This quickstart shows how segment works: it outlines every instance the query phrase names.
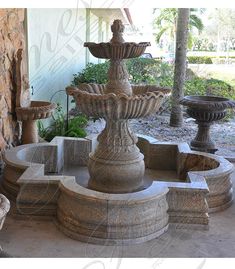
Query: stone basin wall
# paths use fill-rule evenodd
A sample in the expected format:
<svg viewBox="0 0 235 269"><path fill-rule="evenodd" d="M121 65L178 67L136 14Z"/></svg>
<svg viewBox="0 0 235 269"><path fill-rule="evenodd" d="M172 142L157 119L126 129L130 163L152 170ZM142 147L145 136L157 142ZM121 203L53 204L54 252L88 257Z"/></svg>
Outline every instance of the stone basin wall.
<svg viewBox="0 0 235 269"><path fill-rule="evenodd" d="M25 9L0 9L0 79L0 149L1 151L6 148L17 145L19 144L20 130L20 125L17 121L15 112L16 102L17 87L16 82L16 68L17 60L16 55L18 50L22 48L25 53L26 47L25 41L24 18Z"/></svg>

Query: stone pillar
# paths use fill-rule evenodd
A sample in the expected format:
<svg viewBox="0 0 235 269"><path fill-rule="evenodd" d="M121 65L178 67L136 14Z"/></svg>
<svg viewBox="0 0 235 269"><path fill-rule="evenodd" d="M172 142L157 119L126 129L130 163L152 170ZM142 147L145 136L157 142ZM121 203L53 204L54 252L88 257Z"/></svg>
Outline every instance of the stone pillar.
<svg viewBox="0 0 235 269"><path fill-rule="evenodd" d="M37 143L38 143L38 132L37 127L36 120L28 120L26 121L22 121L22 130L23 128L22 137L22 144Z"/></svg>
<svg viewBox="0 0 235 269"><path fill-rule="evenodd" d="M198 125L198 129L196 137L191 141L190 145L192 150L203 151L204 151L211 153L215 153L217 150L215 144L211 139L210 132L210 127L212 123L213 122L196 121L196 122Z"/></svg>

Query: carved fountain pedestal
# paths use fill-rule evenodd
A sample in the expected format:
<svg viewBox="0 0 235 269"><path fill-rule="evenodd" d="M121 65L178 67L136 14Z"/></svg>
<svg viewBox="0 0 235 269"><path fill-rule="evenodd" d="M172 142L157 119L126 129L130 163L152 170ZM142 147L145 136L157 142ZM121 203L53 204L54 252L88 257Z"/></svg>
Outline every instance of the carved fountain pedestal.
<svg viewBox="0 0 235 269"><path fill-rule="evenodd" d="M191 141L190 145L192 150L202 151L210 153L215 153L217 150L215 143L212 140L210 136L210 127L213 122L220 120L224 118L226 114L226 109L229 108L235 107L235 102L230 100L226 98L214 96L185 96L180 102L182 105L187 106L187 114L191 117L195 119L198 126L198 131L196 137Z"/></svg>

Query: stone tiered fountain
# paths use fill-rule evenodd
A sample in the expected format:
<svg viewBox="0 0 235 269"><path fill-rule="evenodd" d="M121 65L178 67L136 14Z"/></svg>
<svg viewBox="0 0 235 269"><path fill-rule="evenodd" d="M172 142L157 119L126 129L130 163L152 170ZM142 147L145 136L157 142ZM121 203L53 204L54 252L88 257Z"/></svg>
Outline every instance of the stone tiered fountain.
<svg viewBox="0 0 235 269"><path fill-rule="evenodd" d="M125 43L122 37L124 27L120 20L115 20L112 26L113 37L110 42L97 44L93 43L85 43L93 55L100 58L110 59L109 80L106 85L88 84L81 84L77 87L68 87L66 92L74 97L81 111L89 116L103 118L107 121L105 128L98 137L90 135L85 138L56 137L49 143L41 143L22 145L11 149L5 152L3 158L5 163L1 187L2 191L12 202L12 207L15 214L35 216L52 217L61 231L74 239L90 243L103 244L130 244L143 242L157 237L168 230L168 224L176 224L182 227L199 226L205 229L209 223L209 212L214 212L222 210L230 206L233 201L231 175L234 166L223 158L212 154L191 151L186 143L159 142L153 138L139 135L138 139L128 126L128 119L142 117L158 110L165 96L170 90L148 85L142 86L131 86L128 80L128 75L125 65L125 59L140 56L150 43Z"/></svg>
<svg viewBox="0 0 235 269"><path fill-rule="evenodd" d="M67 92L74 97L80 110L88 116L103 118L106 120L106 127L98 137L99 144L94 152L90 154L88 165L90 175L89 186L92 189L103 192L112 193L127 193L137 191L144 188L144 184L143 179L145 168L143 156L136 145L137 141L137 137L129 128L128 123L128 119L142 117L157 111L159 109L164 97L170 91L151 86L136 86L132 87L128 81L129 77L125 64L125 59L139 57L150 44L149 42L135 43L128 43L124 42L123 36L124 26L120 20L115 20L111 28L113 36L109 43L101 43L99 44L87 42L83 46L88 47L93 56L100 58L110 59L110 65L108 73L108 82L106 85L88 84L81 84L78 88L68 87Z"/></svg>

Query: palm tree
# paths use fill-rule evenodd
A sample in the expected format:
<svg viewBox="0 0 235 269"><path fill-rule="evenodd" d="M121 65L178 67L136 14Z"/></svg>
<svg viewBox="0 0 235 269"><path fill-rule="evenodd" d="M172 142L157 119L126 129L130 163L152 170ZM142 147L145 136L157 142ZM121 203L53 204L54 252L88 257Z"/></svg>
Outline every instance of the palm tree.
<svg viewBox="0 0 235 269"><path fill-rule="evenodd" d="M188 28L190 12L190 9L184 8L179 8L178 11L177 23L176 40L175 62L174 73L174 81L172 95L172 100L170 120L170 126L177 127L182 126L183 120L183 115L181 106L179 103L181 99L182 99L184 95L183 88L185 79L186 67L187 42L188 34Z"/></svg>
<svg viewBox="0 0 235 269"><path fill-rule="evenodd" d="M175 44L176 39L177 17L178 13L178 9L176 8L165 8L163 9L155 9L154 12L158 10L160 10L160 12L156 19L154 21L154 25L159 32L156 35L156 42L159 43L161 39L164 34L167 34ZM195 27L200 33L203 29L203 25L202 21L197 15L197 13L203 13L205 9L200 9L190 8L189 25L188 46L190 49L192 46L193 40L192 31ZM175 52L175 48L174 46L174 50Z"/></svg>

